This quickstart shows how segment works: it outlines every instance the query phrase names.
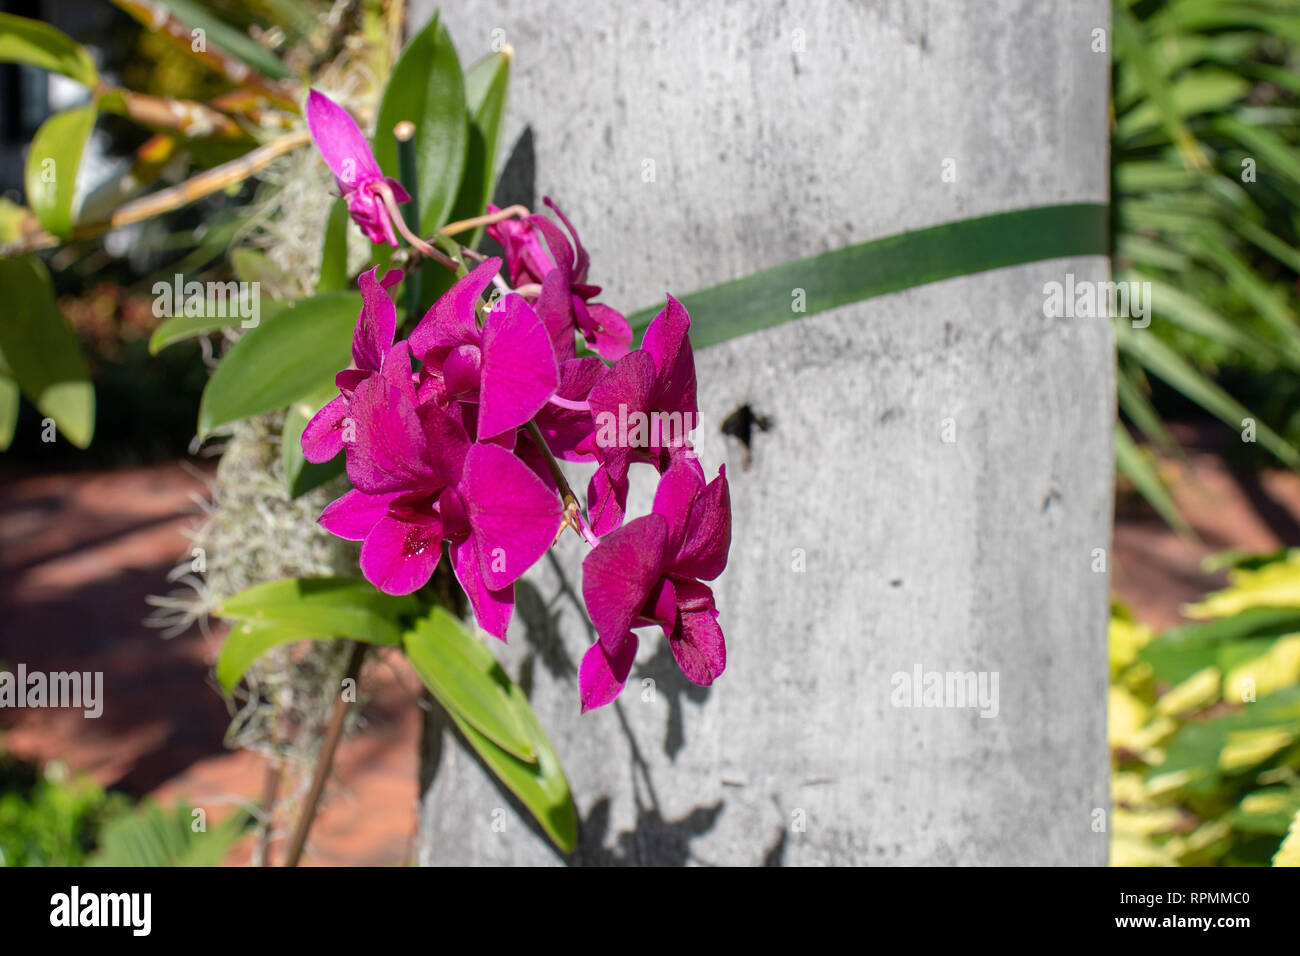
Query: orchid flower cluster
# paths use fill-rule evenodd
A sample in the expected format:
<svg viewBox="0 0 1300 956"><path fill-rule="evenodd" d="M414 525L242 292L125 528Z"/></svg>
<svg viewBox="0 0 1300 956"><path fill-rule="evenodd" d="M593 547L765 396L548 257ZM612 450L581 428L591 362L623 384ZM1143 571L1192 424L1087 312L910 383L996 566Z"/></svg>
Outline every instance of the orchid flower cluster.
<svg viewBox="0 0 1300 956"><path fill-rule="evenodd" d="M573 226L554 203L545 200L567 231L544 215L510 216L489 206L487 231L503 248L509 283L500 275L503 261L463 251L481 261L436 302L404 339L397 338L397 312L390 292L403 278L402 270L371 270L359 276L362 306L353 338L351 366L336 375L339 394L314 417L301 436L305 459L322 463L343 452L352 489L324 509L319 521L330 533L362 543L359 563L366 578L386 594L410 594L430 581L446 544L452 567L481 628L503 640L513 611L513 585L570 526L592 547L583 562L583 596L598 638L581 660L579 684L582 712L611 703L623 688L637 652L636 627L659 625L684 675L695 684L709 685L725 668L725 644L710 586L726 566L732 528L725 467L709 482L684 431L624 427L627 421L698 421L696 381L687 310L671 295L633 350L631 325L617 310L595 301L601 288L587 283L589 257ZM309 129L359 225L371 240L397 245L396 231L409 238L397 207L407 196L398 183L383 176L362 134L346 111L314 91L306 107ZM660 475L650 514L625 520L631 465L653 466ZM595 462L584 515L557 462Z"/></svg>

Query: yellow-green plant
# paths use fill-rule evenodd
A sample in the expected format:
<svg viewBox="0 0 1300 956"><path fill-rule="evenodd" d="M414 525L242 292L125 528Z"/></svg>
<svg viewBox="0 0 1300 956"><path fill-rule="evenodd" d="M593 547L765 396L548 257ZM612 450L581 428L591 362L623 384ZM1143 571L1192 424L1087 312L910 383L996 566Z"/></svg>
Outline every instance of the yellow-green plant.
<svg viewBox="0 0 1300 956"><path fill-rule="evenodd" d="M1231 557L1230 586L1183 610L1197 621L1157 635L1116 604L1110 626L1110 674L1108 733L1113 765L1113 866L1239 865L1296 865L1300 843L1294 835L1282 845L1300 812L1300 549L1257 558Z"/></svg>

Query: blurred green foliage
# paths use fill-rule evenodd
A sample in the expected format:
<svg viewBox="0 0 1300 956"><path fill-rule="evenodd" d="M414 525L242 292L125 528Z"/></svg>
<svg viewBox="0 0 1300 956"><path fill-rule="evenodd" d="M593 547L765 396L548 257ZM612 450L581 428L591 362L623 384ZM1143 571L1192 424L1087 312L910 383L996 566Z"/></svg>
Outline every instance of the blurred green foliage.
<svg viewBox="0 0 1300 956"><path fill-rule="evenodd" d="M1246 417L1256 420L1256 443L1243 443L1243 451L1266 454L1256 463L1300 464L1300 325L1297 321L1297 280L1300 270L1300 6L1292 0L1114 0L1113 25L1112 225L1114 279L1151 283L1152 317L1150 329L1134 329L1126 318L1115 320L1119 349L1119 404L1127 419L1155 446L1177 452L1163 420L1208 412L1239 433ZM1142 455L1119 454L1119 464L1172 524L1181 523Z"/></svg>
<svg viewBox="0 0 1300 956"><path fill-rule="evenodd" d="M62 762L52 761L41 770L0 751L0 866L82 866L94 848L100 829L106 822L129 811L130 799L121 794L107 792L88 776L72 774Z"/></svg>
<svg viewBox="0 0 1300 956"><path fill-rule="evenodd" d="M1174 628L1157 636L1118 605L1113 610L1109 637L1111 681L1108 706L1108 737L1113 759L1112 865L1270 865L1300 810L1300 549L1257 558L1231 557L1230 587L1183 611L1198 622Z"/></svg>

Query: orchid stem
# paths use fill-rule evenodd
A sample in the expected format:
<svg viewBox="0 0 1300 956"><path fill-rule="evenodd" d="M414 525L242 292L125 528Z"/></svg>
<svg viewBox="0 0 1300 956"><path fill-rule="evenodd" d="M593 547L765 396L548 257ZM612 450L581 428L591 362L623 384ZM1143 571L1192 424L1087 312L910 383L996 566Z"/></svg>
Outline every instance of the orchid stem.
<svg viewBox="0 0 1300 956"><path fill-rule="evenodd" d="M415 130L414 124L408 121L402 121L395 126L393 132L396 143L400 181L410 197L411 228L413 232L419 233L419 210L418 177L416 170L416 159L414 138ZM404 289L408 315L416 315L420 299L421 273L419 269L414 269L410 275Z"/></svg>
<svg viewBox="0 0 1300 956"><path fill-rule="evenodd" d="M565 512L565 523L561 525L561 532L566 524L572 526L593 548L599 543L599 539L591 530L584 518L574 493L534 420L530 420L525 426L531 439L541 452L554 479L560 490Z"/></svg>
<svg viewBox="0 0 1300 956"><path fill-rule="evenodd" d="M516 204L492 213L457 221L444 226L438 231L445 236L452 236L482 226L490 225L515 216L524 217L532 215L526 206Z"/></svg>
<svg viewBox="0 0 1300 956"><path fill-rule="evenodd" d="M459 267L456 261L415 235L407 225L399 209L390 187L384 183L379 183L374 187L375 191L382 199L399 233L407 240L409 244L423 255L439 263L454 273Z"/></svg>
<svg viewBox="0 0 1300 956"><path fill-rule="evenodd" d="M343 732L347 711L350 703L345 695L340 694L327 728L308 794L291 839L286 858L285 866L294 867L298 865L331 767L334 755ZM368 646L360 642L353 642L344 680L351 679L355 686Z"/></svg>

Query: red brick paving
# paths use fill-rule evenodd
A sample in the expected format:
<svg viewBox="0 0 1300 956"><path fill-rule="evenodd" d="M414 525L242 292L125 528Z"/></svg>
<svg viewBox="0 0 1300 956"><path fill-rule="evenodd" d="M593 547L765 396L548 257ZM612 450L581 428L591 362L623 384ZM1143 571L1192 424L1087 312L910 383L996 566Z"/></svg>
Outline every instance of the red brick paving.
<svg viewBox="0 0 1300 956"><path fill-rule="evenodd" d="M210 675L220 643L220 630L207 639L195 630L167 641L142 623L149 612L145 596L168 591L164 576L189 550L182 529L196 520L192 494L203 493L203 482L176 464L148 468L7 478L0 487L0 664L11 669L21 661L33 670L104 671L104 712L99 719L86 719L79 710L7 710L0 721L5 750L40 763L56 757L105 784L167 804L182 799L209 808L212 821L239 801L259 802L265 783L265 760L248 752L230 752L222 743L230 715ZM415 822L419 712L415 703L418 678L393 654L387 661L370 661L362 677L370 700L363 714L364 732L340 745L334 782L314 824L304 863L398 865L407 863Z"/></svg>
<svg viewBox="0 0 1300 956"><path fill-rule="evenodd" d="M265 785L266 763L256 754L228 751L221 743L229 715L209 675L219 641L191 632L168 641L144 625L146 595L166 590L164 575L189 547L181 531L194 517L191 493L202 491L202 483L177 464L145 468L8 478L0 490L0 663L44 670L103 670L106 700L103 718L88 721L77 712L53 710L9 711L1 722L6 750L41 762L57 757L109 785L168 804L183 798L220 818L221 808L242 800L257 803ZM1300 543L1300 476L1287 472L1233 474L1213 448L1202 445L1189 452L1187 463L1166 462L1163 466L1200 540L1181 539L1128 495L1121 498L1114 546L1113 589L1144 621L1161 628L1181 620L1178 608L1224 580L1201 571L1203 557L1231 546L1263 551ZM416 818L419 715L415 702L418 680L396 653L368 664L362 683L372 695L362 732L341 744L332 785L312 831L305 862L316 865L399 865L409 862ZM1198 433L1182 432L1179 437L1196 445ZM247 843L232 861L248 860Z"/></svg>

